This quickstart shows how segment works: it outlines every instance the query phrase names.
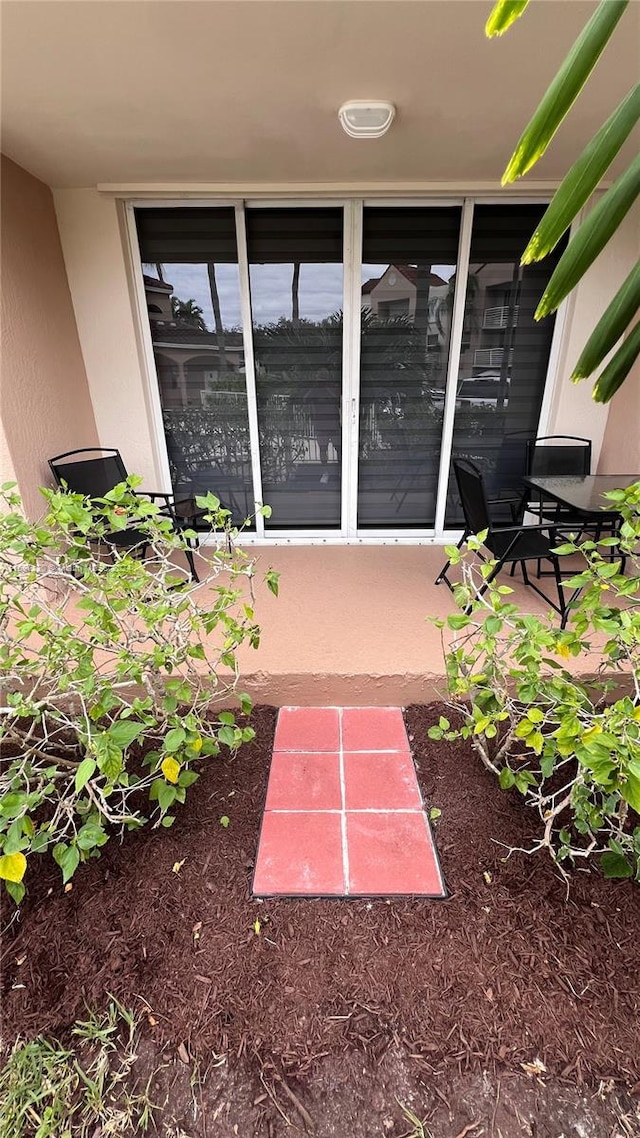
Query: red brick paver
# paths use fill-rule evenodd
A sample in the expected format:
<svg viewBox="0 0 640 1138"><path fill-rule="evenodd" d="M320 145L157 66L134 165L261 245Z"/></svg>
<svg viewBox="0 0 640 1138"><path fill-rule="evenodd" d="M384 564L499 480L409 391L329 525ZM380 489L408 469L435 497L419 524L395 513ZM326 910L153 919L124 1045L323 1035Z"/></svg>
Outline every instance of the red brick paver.
<svg viewBox="0 0 640 1138"><path fill-rule="evenodd" d="M400 708L284 708L279 712L271 770L252 890L256 896L375 896L414 895L444 897L446 892L426 812L422 801Z"/></svg>

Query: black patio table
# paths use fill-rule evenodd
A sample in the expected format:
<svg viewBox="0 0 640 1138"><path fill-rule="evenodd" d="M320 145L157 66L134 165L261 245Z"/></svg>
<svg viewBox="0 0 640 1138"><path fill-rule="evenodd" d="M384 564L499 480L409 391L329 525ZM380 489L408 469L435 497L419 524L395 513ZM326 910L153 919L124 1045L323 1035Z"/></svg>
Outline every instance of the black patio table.
<svg viewBox="0 0 640 1138"><path fill-rule="evenodd" d="M604 527L616 524L620 517L620 513L615 504L604 497L606 492L616 489L624 489L640 480L640 475L621 474L617 475L594 475L526 476L522 480L527 487L535 491L541 499L547 499L592 523L596 519Z"/></svg>

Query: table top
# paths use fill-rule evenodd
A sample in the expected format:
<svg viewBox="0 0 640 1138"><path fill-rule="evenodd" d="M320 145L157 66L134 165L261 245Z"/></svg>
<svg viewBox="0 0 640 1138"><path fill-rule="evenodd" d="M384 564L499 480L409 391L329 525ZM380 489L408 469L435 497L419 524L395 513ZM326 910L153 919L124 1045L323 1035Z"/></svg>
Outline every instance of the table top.
<svg viewBox="0 0 640 1138"><path fill-rule="evenodd" d="M603 497L605 493L614 489L623 489L640 480L640 475L620 474L619 475L549 476L529 476L522 478L525 485L540 492L545 496L573 510L587 514L600 514L604 512L617 515L618 511L614 503Z"/></svg>

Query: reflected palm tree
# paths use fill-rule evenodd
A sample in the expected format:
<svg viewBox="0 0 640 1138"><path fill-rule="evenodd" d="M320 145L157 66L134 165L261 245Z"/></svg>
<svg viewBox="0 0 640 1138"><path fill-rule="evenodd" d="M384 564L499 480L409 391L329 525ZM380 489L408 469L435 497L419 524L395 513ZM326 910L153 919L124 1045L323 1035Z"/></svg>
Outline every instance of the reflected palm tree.
<svg viewBox="0 0 640 1138"><path fill-rule="evenodd" d="M172 314L174 322L179 326L195 328L201 331L207 331L207 327L205 322L202 308L196 302L193 298L182 300L176 296L171 296L171 302Z"/></svg>
<svg viewBox="0 0 640 1138"><path fill-rule="evenodd" d="M223 324L216 279L214 263L207 263L208 276L214 319L214 324L219 351L218 356L219 369L222 373L227 371L226 342L225 332Z"/></svg>

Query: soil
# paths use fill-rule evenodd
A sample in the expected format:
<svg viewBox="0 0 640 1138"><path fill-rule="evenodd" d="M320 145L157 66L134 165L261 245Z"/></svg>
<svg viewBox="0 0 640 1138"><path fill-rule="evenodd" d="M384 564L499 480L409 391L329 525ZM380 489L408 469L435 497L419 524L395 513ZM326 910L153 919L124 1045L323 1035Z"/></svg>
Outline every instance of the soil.
<svg viewBox="0 0 640 1138"><path fill-rule="evenodd" d="M143 1015L142 1066L170 1062L156 1078L155 1101L167 1099L166 1134L276 1136L312 1117L316 1135L421 1135L399 1104L411 1109L435 1138L479 1137L592 1138L640 1134L634 1096L640 1094L640 892L631 882L607 883L594 868L575 871L569 893L550 861L518 852L506 858L506 846L529 846L536 822L516 792L502 793L465 744L434 743L426 733L443 709L434 705L407 709L406 720L425 801L441 810L435 835L450 895L449 900L257 900L251 897L251 881L275 724L275 709L258 707L251 718L257 737L233 758L207 764L172 829L131 833L77 871L71 892L64 893L57 867L43 860L26 902L6 933L3 955L4 1043L43 1032L63 1039L74 1020L112 995Z"/></svg>

